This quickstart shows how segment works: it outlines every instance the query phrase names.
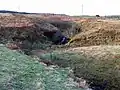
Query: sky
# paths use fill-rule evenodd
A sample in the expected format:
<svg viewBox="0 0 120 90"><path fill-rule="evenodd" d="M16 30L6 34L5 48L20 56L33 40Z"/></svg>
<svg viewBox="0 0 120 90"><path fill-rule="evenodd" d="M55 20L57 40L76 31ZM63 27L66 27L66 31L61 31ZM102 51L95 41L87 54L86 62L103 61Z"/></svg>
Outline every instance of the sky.
<svg viewBox="0 0 120 90"><path fill-rule="evenodd" d="M59 14L76 15L103 15L101 16L108 15L120 15L120 0L0 0L0 10L7 10L20 11L25 12L42 13L52 13Z"/></svg>

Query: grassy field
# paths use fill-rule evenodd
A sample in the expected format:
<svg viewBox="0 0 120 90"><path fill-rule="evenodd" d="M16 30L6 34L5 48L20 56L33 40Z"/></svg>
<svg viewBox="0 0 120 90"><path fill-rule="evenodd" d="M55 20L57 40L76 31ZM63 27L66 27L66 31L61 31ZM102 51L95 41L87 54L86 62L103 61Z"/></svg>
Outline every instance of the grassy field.
<svg viewBox="0 0 120 90"><path fill-rule="evenodd" d="M89 49L92 47L87 47L86 52L90 53L91 51L91 54L83 54L81 53L82 51L85 52L84 49L85 48L79 49L80 48L75 49L78 51L72 50L74 51L69 50L59 51L54 51L50 53L44 54L40 56L42 59L43 60L48 60L62 67L70 67L74 70L74 74L78 77L82 77L87 80L90 82L88 83L93 83L95 85L101 85L105 83L107 80L107 83L106 90L119 90L120 88L119 86L120 82L120 71L119 73L120 65L120 60L119 55L120 57L120 52L118 52L117 48L113 48L116 46L111 47L112 49L109 48L110 51L109 51L103 47L103 52L100 48L98 53L97 48L90 51ZM104 53L106 53L104 56L103 55L100 60L100 58L97 58ZM88 55L95 55L92 57L86 55ZM108 56L111 54L112 57ZM107 45L106 48L108 48ZM107 55L107 60L106 58ZM96 49L96 53L95 51ZM105 52L109 52L107 53ZM113 53L115 54L112 54Z"/></svg>
<svg viewBox="0 0 120 90"><path fill-rule="evenodd" d="M26 55L21 54L15 51L12 51L3 46L0 46L0 80L0 90L84 90L80 88L77 88L75 82L71 79L73 78L68 77L69 71L70 70L66 68L66 69L56 67L54 68L51 66L48 67L42 64L36 60L35 60L30 57Z"/></svg>
<svg viewBox="0 0 120 90"><path fill-rule="evenodd" d="M0 14L1 20L0 18L1 23L0 34L0 43L5 44L0 46L0 90L84 90L81 88L79 88L81 83L78 79L82 78L85 80L92 86L102 85L107 82L106 90L120 90L119 83L120 85L120 37L119 39L120 31L120 20L110 20L104 17L98 18L91 17L87 16L74 18L74 17L69 18L65 17L54 17L50 15L46 16L42 15L43 16L38 15L6 14ZM62 34L71 39L66 45L54 45L50 38L45 37L44 32L52 32L55 30L61 30ZM74 71L71 76L70 70ZM34 56L38 56L37 58L33 58ZM66 19L71 19L67 21ZM22 52L17 52L20 50ZM104 90L103 88L99 90Z"/></svg>

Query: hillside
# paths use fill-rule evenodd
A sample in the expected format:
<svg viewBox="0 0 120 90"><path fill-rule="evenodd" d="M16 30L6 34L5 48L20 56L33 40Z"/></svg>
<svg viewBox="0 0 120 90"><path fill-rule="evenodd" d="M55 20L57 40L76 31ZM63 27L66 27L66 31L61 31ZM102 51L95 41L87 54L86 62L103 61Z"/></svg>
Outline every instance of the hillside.
<svg viewBox="0 0 120 90"><path fill-rule="evenodd" d="M62 90L85 90L81 88L81 89L77 87L77 82L74 82L72 78L68 77L69 73L69 69L65 69L56 67L55 66L53 67L51 66L47 67L46 65L34 60L34 59L30 57L23 54L21 54L15 51L12 51L8 49L2 45L0 47L0 81L0 89L3 90L37 90L61 90L62 87Z"/></svg>
<svg viewBox="0 0 120 90"><path fill-rule="evenodd" d="M120 32L119 34L120 30L120 21L118 20L93 20L89 21L91 20L87 21L88 20L81 22L80 23L82 31L82 32L79 33L72 38L71 43L72 45L81 46L86 46L101 45L118 45L120 44L119 41L120 41L119 38Z"/></svg>
<svg viewBox="0 0 120 90"><path fill-rule="evenodd" d="M37 84L39 89L43 88L42 90L82 90L89 90L90 88L93 90L119 90L120 78L119 67L120 57L119 46L120 42L119 38L120 22L119 20L109 19L102 17L96 18L98 17L76 17L64 15L50 14L44 15L46 14L32 14L4 13L0 13L0 44L4 44L0 48L0 56L1 60L0 61L1 65L0 65L3 70L0 71L1 76L0 79L0 86L4 90L11 89L18 90L22 90L26 89L30 90L32 89L37 90ZM64 43L66 44L60 43L67 38L68 40ZM56 39L58 43L54 44ZM74 81L69 84L70 80ZM38 80L41 79L38 84ZM38 74L39 76L35 75Z"/></svg>

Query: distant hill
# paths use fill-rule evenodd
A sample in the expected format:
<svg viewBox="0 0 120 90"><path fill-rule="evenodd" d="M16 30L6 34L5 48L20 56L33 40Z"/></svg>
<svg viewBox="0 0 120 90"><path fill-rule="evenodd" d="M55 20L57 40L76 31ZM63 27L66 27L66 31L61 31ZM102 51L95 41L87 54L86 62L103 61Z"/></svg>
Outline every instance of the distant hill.
<svg viewBox="0 0 120 90"><path fill-rule="evenodd" d="M5 10L0 10L0 13L13 13L26 14L36 14L38 13L34 13L22 12L13 11Z"/></svg>
<svg viewBox="0 0 120 90"><path fill-rule="evenodd" d="M22 12L15 11L5 10L0 10L0 13L12 13L25 14L35 14L48 15L56 15L65 16L69 16L65 14L60 14L48 13L34 13Z"/></svg>

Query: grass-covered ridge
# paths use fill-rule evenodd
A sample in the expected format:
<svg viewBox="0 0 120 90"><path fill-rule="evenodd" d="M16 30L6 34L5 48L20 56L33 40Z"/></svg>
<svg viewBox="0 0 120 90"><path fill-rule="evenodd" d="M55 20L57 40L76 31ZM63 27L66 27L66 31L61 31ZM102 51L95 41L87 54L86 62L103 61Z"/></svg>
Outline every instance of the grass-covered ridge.
<svg viewBox="0 0 120 90"><path fill-rule="evenodd" d="M75 84L69 80L68 75L68 69L58 68L47 67L41 64L37 61L33 60L32 58L25 55L19 53L15 51L12 51L3 46L0 46L0 80L0 89L3 90L37 90L82 90L81 88L77 88Z"/></svg>
<svg viewBox="0 0 120 90"><path fill-rule="evenodd" d="M110 58L109 60L109 58L106 60L102 60L104 59L99 60L92 58L88 58L87 56L81 55L82 54L78 52L62 51L53 51L52 53L48 53L43 55L41 55L42 61L43 59L45 60L49 60L54 63L60 65L58 66L67 67L72 67L70 68L74 69L74 73L76 76L85 78L85 79L90 81L90 83L92 82L97 85L100 85L107 81L107 85L106 90L119 90L120 88L119 86L120 82L120 59L118 58Z"/></svg>

